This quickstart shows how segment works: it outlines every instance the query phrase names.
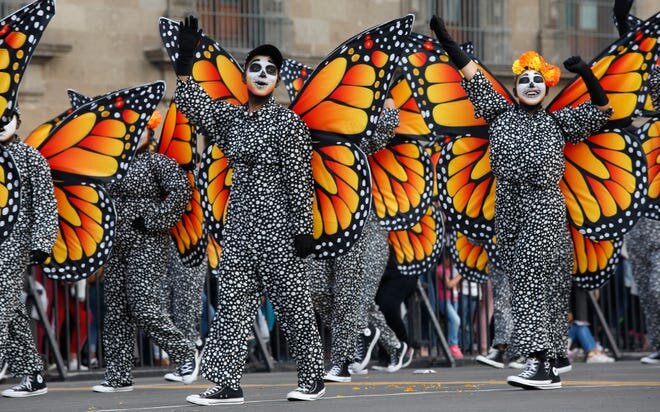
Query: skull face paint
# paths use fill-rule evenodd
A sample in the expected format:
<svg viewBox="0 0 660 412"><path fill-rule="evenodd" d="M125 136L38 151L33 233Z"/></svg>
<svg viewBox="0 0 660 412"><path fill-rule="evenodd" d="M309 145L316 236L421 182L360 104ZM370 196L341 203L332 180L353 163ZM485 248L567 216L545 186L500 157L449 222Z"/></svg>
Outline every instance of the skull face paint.
<svg viewBox="0 0 660 412"><path fill-rule="evenodd" d="M246 73L246 82L249 92L256 96L267 96L271 94L277 85L278 79L278 71L277 67L268 56L264 56L258 55L249 62Z"/></svg>
<svg viewBox="0 0 660 412"><path fill-rule="evenodd" d="M12 120L2 128L0 130L0 142L4 142L7 141L13 137L16 132L17 128L18 120L17 122L17 118L14 114L14 116L12 116Z"/></svg>
<svg viewBox="0 0 660 412"><path fill-rule="evenodd" d="M516 85L516 92L520 103L530 106L535 106L541 103L545 97L547 92L547 88L543 77L539 72L532 70L527 70L518 77Z"/></svg>

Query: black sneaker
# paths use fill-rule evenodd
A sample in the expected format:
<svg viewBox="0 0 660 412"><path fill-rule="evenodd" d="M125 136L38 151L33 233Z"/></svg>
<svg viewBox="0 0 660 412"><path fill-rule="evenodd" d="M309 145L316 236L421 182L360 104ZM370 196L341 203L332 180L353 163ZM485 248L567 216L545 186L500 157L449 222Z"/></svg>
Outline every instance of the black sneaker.
<svg viewBox="0 0 660 412"><path fill-rule="evenodd" d="M403 361L403 358L408 349L407 343L402 342L400 347L395 350L394 352L389 354L389 364L385 367L375 365L372 367L374 370L385 371L383 372L393 373L401 369Z"/></svg>
<svg viewBox="0 0 660 412"><path fill-rule="evenodd" d="M318 399L322 397L325 393L325 386L323 380L317 380L311 388L299 387L292 391L287 394L287 400L292 401L313 401Z"/></svg>
<svg viewBox="0 0 660 412"><path fill-rule="evenodd" d="M242 389L240 386L236 390L229 387L218 386L214 386L201 393L198 395L189 395L186 399L188 402L199 405L206 406L222 404L244 404L244 399Z"/></svg>
<svg viewBox="0 0 660 412"><path fill-rule="evenodd" d="M414 355L414 349L410 346L407 351L404 354L402 364L402 368L405 368L409 366L412 362Z"/></svg>
<svg viewBox="0 0 660 412"><path fill-rule="evenodd" d="M507 383L513 386L520 387L524 389L555 389L561 387L561 382L553 382L553 374L549 360L541 361L535 358L529 357L527 361L525 370L518 375L509 376L507 379ZM556 376L556 369L554 373Z"/></svg>
<svg viewBox="0 0 660 412"><path fill-rule="evenodd" d="M544 389L554 389L561 388L561 380L559 376L559 372L557 366L558 359L551 359L550 362L549 374L551 378L551 384L547 387L542 388Z"/></svg>
<svg viewBox="0 0 660 412"><path fill-rule="evenodd" d="M563 356L562 357L558 357L555 362L555 365L557 373L558 374L569 372L572 370L572 365L567 357Z"/></svg>
<svg viewBox="0 0 660 412"><path fill-rule="evenodd" d="M372 352L380 336L380 329L376 328L372 326L368 326L363 332L358 335L358 341L356 344L356 353L354 361L351 365L352 370L357 371L365 369L370 361Z"/></svg>
<svg viewBox="0 0 660 412"><path fill-rule="evenodd" d="M504 350L499 350L495 347L491 347L488 352L486 356L478 355L475 359L476 361L482 364L496 368L504 368Z"/></svg>
<svg viewBox="0 0 660 412"><path fill-rule="evenodd" d="M176 372L181 378L181 382L184 384L190 384L196 381L198 376L201 361L199 352L195 351L194 358L183 363L178 366Z"/></svg>
<svg viewBox="0 0 660 412"><path fill-rule="evenodd" d="M95 392L102 393L108 393L129 392L134 390L133 385L129 383L116 386L112 386L108 381L103 381L101 384L92 386L92 390Z"/></svg>
<svg viewBox="0 0 660 412"><path fill-rule="evenodd" d="M19 398L37 396L46 394L48 391L43 376L38 372L24 376L19 384L2 392L2 397Z"/></svg>
<svg viewBox="0 0 660 412"><path fill-rule="evenodd" d="M349 362L345 361L340 365L333 365L329 372L323 377L324 381L331 382L351 382L351 375L348 369Z"/></svg>

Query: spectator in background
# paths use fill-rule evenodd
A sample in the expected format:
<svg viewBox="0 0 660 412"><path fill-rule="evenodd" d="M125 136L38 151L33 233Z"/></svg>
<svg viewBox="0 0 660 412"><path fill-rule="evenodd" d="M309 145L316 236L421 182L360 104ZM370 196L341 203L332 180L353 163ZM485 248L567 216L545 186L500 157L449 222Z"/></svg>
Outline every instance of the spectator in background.
<svg viewBox="0 0 660 412"><path fill-rule="evenodd" d="M612 357L607 356L598 346L589 327L588 316L588 292L578 288L573 285L572 288L571 310L569 313L569 321L571 324L569 331L569 338L573 344L578 343L585 353L585 363L611 363L615 361ZM575 358L575 351L569 351L569 358Z"/></svg>
<svg viewBox="0 0 660 412"><path fill-rule="evenodd" d="M438 308L445 317L447 324L447 336L450 353L456 359L463 359L463 354L458 345L458 335L461 324L461 319L458 314L458 305L459 299L458 286L462 278L453 268L448 253L443 260L442 264L438 265L436 271L438 304Z"/></svg>

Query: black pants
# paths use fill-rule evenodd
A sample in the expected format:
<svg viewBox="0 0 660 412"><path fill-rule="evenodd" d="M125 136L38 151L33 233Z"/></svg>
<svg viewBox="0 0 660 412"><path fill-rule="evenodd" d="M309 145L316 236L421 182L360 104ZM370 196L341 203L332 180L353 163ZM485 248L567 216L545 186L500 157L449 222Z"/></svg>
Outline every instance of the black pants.
<svg viewBox="0 0 660 412"><path fill-rule="evenodd" d="M400 342L405 342L410 345L406 329L401 317L401 303L412 293L417 289L418 276L404 276L396 269L396 265L391 264L393 259L391 257L378 289L375 300L381 311L385 317L387 323L395 333Z"/></svg>

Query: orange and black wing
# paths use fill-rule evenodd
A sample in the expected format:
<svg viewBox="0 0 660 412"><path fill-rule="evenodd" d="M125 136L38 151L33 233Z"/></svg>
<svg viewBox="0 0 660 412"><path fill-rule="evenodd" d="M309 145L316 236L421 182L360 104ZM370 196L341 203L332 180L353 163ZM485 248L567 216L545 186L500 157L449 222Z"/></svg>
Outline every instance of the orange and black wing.
<svg viewBox="0 0 660 412"><path fill-rule="evenodd" d="M397 266L402 274L412 276L425 274L434 268L442 252L444 239L444 229L441 211L431 204L418 223L409 229L398 231L390 231L388 234L388 240L391 251L394 255Z"/></svg>
<svg viewBox="0 0 660 412"><path fill-rule="evenodd" d="M95 272L106 263L112 249L117 217L112 200L102 186L92 183L67 183L55 180L55 197L58 205L59 223L58 235L50 256L43 265L44 274L53 279L71 281L76 281L86 278Z"/></svg>
<svg viewBox="0 0 660 412"><path fill-rule="evenodd" d="M369 212L371 200L371 179L367 157L355 144L339 141L333 138L320 135L312 143L312 173L314 182L313 219L313 235L315 243L314 255L319 258L332 258L344 254L360 237Z"/></svg>
<svg viewBox="0 0 660 412"><path fill-rule="evenodd" d="M330 134L343 137L357 144L364 137L371 136L375 131L379 113L391 82L404 44L403 40L412 27L413 17L409 15L383 24L367 30L349 39L328 55L314 71L305 83L292 104L291 109L300 116L310 129L313 139L320 134Z"/></svg>
<svg viewBox="0 0 660 412"><path fill-rule="evenodd" d="M647 200L648 204L644 214L645 216L656 220L660 220L660 117L656 117L648 120L638 131L638 136L642 145L642 150L646 158L648 170L648 194Z"/></svg>
<svg viewBox="0 0 660 412"><path fill-rule="evenodd" d="M232 171L227 158L218 146L214 144L208 147L202 158L198 179L198 185L201 190L201 201L206 225L217 242L222 239L222 231L227 218L228 203L232 181Z"/></svg>
<svg viewBox="0 0 660 412"><path fill-rule="evenodd" d="M564 147L564 155L566 159L564 174L559 184L566 201L569 220L581 233L590 238L597 240L619 238L631 228L644 211L648 187L646 161L641 144L636 136L624 130L612 129L590 136L587 140L575 145L569 144Z"/></svg>
<svg viewBox="0 0 660 412"><path fill-rule="evenodd" d="M622 242L620 239L603 240L599 241L592 240L584 236L575 229L569 225L573 246L573 282L579 287L585 289L595 289L604 285L615 272L619 259Z"/></svg>
<svg viewBox="0 0 660 412"><path fill-rule="evenodd" d="M46 27L54 15L55 11L55 0L39 0L23 7L0 21L0 104L1 124L7 124L10 120L16 106L18 90L25 70Z"/></svg>
<svg viewBox="0 0 660 412"><path fill-rule="evenodd" d="M214 236L208 235L207 249L208 263L209 268L212 274L216 276L219 274L219 265L220 259L222 252L222 248Z"/></svg>
<svg viewBox="0 0 660 412"><path fill-rule="evenodd" d="M489 255L486 244L489 242L477 243L472 241L461 232L453 231L450 235L449 239L450 251L453 263L459 273L470 282L483 283L489 278Z"/></svg>
<svg viewBox="0 0 660 412"><path fill-rule="evenodd" d="M647 95L647 82L653 66L658 61L658 38L660 34L660 13L658 13L632 30L625 36L617 40L590 62L590 67L604 89L614 110L609 122L610 127L616 125L627 125L632 117L641 115ZM571 81L553 100L548 107L548 111L552 112L565 107L574 107L590 99L586 86L582 78L578 76Z"/></svg>
<svg viewBox="0 0 660 412"><path fill-rule="evenodd" d="M442 152L444 145L451 141L451 136L445 136L444 139L440 140L444 143L440 143L440 141L435 141L431 144L427 145L425 149L430 158L433 172L433 182L432 186L433 190L432 194L433 198L438 198L438 175L437 170L442 157Z"/></svg>
<svg viewBox="0 0 660 412"><path fill-rule="evenodd" d="M281 72L281 78L291 101L293 101L302 88L302 87L313 71L311 67L292 59L285 59L282 65Z"/></svg>
<svg viewBox="0 0 660 412"><path fill-rule="evenodd" d="M0 246L6 238L8 238L14 225L17 220L19 215L21 182L18 170L10 153L0 146Z"/></svg>
<svg viewBox="0 0 660 412"><path fill-rule="evenodd" d="M452 230L461 232L473 239L489 240L494 234L495 178L490 167L489 154L489 140L485 136L486 130L479 136L460 136L444 145L438 167L438 191L448 223Z"/></svg>
<svg viewBox="0 0 660 412"><path fill-rule="evenodd" d="M409 83L410 87L430 130L437 136L445 134L457 135L469 133L474 134L479 127L487 126L483 118L474 119L475 108L468 99L465 91L461 85L462 76L459 70L451 63L446 53L435 39L414 32L406 39L406 46L400 64ZM477 61L480 69L490 81L494 88L498 92L509 102L514 101L506 88L481 64Z"/></svg>
<svg viewBox="0 0 660 412"><path fill-rule="evenodd" d="M175 103L171 102L164 120L160 139L156 151L169 157L177 162L180 166L186 170L192 170L196 168L197 154L197 144L195 128L183 114L177 108Z"/></svg>
<svg viewBox="0 0 660 412"><path fill-rule="evenodd" d="M82 106L102 96L90 97L86 96L72 89L68 89L67 94L70 102L73 109L76 109Z"/></svg>
<svg viewBox="0 0 660 412"><path fill-rule="evenodd" d="M373 204L373 209L382 226L390 230L399 230L409 228L418 222L427 209L432 199L432 186L433 172L430 158L422 146L418 142L401 138L397 136L384 148L368 157L371 171Z"/></svg>
<svg viewBox="0 0 660 412"><path fill-rule="evenodd" d="M207 93L212 98L218 100L225 100L232 104L245 104L248 99L247 87L242 80L243 70L236 60L216 42L203 34L196 49L192 72L192 77ZM159 21L159 29L162 42L173 64L178 57L178 45L179 23L169 19L161 17Z"/></svg>
<svg viewBox="0 0 660 412"><path fill-rule="evenodd" d="M195 267L200 265L203 261L205 256L207 237L204 222L204 215L201 198L201 193L195 183L195 177L194 172L188 171L187 177L192 189L192 196L180 220L169 230L170 234L174 241L182 263L188 267Z"/></svg>
<svg viewBox="0 0 660 412"><path fill-rule="evenodd" d="M396 135L404 138L429 141L433 138L432 134L428 127L419 107L414 97L409 83L405 77L400 77L393 87L389 89L390 96L394 101L396 106L399 110L399 125L395 130Z"/></svg>

